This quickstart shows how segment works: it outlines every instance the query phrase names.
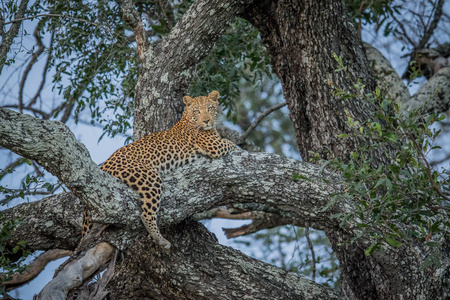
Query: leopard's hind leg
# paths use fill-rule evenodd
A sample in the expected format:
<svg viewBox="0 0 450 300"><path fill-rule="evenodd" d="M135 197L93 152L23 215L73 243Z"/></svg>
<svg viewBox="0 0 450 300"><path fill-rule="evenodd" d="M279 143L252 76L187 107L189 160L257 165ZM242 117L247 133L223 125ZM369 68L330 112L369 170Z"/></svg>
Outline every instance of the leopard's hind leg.
<svg viewBox="0 0 450 300"><path fill-rule="evenodd" d="M157 213L159 209L160 201L162 190L162 181L156 170L147 168L141 165L134 165L132 169L128 170L130 172L121 172L120 177L118 176L121 180L137 192L140 198L140 204L142 211L140 217L150 235L154 241L164 248L169 249L171 245L161 234L157 225Z"/></svg>

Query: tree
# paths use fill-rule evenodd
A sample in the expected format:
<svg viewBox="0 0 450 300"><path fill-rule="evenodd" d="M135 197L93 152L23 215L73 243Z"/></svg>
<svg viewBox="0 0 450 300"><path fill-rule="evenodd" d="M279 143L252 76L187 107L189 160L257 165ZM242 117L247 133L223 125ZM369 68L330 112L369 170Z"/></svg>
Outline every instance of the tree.
<svg viewBox="0 0 450 300"><path fill-rule="evenodd" d="M65 102L50 114L38 112L43 118L39 119L20 113L33 107L18 101L17 112L0 107L0 145L35 162L57 177L71 191L54 195L32 203L25 203L3 211L4 220L22 219L11 231L5 246L12 248L25 239L30 250L68 249L75 252L37 298L44 299L64 298L73 287L84 298L92 290L87 287L91 275L108 262L107 270L95 284L94 292L100 300L109 292L112 298L159 298L178 299L251 298L338 299L333 291L298 275L247 257L241 253L217 244L215 238L192 216L224 205L263 212L280 225L288 222L297 226L308 226L325 231L338 257L341 268L341 296L351 299L450 297L448 237L445 233L431 237L437 245L432 251L422 240L413 238L399 247L387 239L379 242L384 250L365 255L375 240L373 236L361 235L356 218L345 222L333 216L355 213L356 199L342 197L331 206L332 194L341 188L341 175L322 171L318 165L293 160L272 154L251 152L233 153L219 160L210 161L205 159L182 168L164 178L165 188L159 221L164 235L173 244L169 253L164 252L145 237L145 230L139 220L136 195L120 182L104 173L92 162L86 149L63 124L48 120L58 111L70 112L84 90L101 96L106 90L92 88L92 82L74 77L74 89L64 91ZM178 21L162 3L156 11L167 15L167 27L147 21L163 33L158 43L150 45L141 14L155 8L154 4L126 1L113 9L122 9L124 21L133 30L141 69L134 92L124 84L123 90L133 94L134 110L133 137L138 138L150 132L166 129L175 123L182 111L182 99L196 75L195 69L210 52L214 44L236 16L246 19L259 31L273 70L281 82L302 157L307 161L315 151L321 159L349 161L354 153L370 141L366 135L354 135L347 117L361 124L368 122L385 125L381 117L370 113L376 110L376 104L352 98L344 98L334 90L353 91L356 83L366 91L375 93L377 85L361 42L343 3L332 1L194 1ZM449 68L443 65L413 97L400 97L405 111L412 110L423 97L433 96L425 112L437 114L448 110L450 101L448 92ZM368 46L367 52L375 61L375 70L381 79L391 76L395 89L402 85L383 58L373 58L380 54ZM388 164L385 153L395 155L399 150L395 143L373 150L367 154L374 168ZM81 214L84 206L89 207L96 225L91 234L78 245L81 231ZM8 31L2 31L2 52L8 52L17 30L14 21ZM116 65L100 63L98 68L120 68L123 72L134 65L123 66L118 59ZM422 267L433 250L441 264ZM15 20L23 18L28 2L23 0L17 9ZM448 218L445 207L432 212L432 218ZM109 84L107 78L99 76L93 80L103 87ZM392 220L399 227L415 229L415 225ZM70 9L79 8L88 13L89 8L75 5ZM125 41L122 36L110 49ZM441 90L434 95L436 81ZM93 103L93 114L101 113ZM339 134L347 134L349 138L341 139ZM338 67L347 71L335 72ZM91 22L85 18L80 24Z"/></svg>

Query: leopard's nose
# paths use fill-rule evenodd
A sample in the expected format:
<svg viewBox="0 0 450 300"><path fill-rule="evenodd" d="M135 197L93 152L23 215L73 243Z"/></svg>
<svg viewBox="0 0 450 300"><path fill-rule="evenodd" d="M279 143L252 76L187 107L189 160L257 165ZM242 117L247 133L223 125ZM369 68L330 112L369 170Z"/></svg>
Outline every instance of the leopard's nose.
<svg viewBox="0 0 450 300"><path fill-rule="evenodd" d="M204 120L203 123L204 121L205 125L209 125L208 124L210 120Z"/></svg>

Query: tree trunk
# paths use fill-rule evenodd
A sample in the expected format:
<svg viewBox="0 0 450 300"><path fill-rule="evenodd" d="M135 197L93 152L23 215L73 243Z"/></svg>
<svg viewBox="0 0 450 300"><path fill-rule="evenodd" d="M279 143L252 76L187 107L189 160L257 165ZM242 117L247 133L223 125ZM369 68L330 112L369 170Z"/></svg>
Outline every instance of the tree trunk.
<svg viewBox="0 0 450 300"><path fill-rule="evenodd" d="M361 139L340 139L336 135L348 132L346 111L359 122L370 120L371 107L362 101L341 99L333 94L334 85L345 91L352 91L352 85L360 79L365 86L364 93L374 90L375 82L359 37L341 1L287 0L279 1L262 1L250 7L243 15L261 32L262 39L269 52L274 71L281 80L285 97L288 103L302 157L306 160L311 157L308 151L319 152L323 158L330 158L326 150L330 150L334 156L345 159L365 141ZM442 237L439 254L445 265L436 269L429 268L421 270L421 265L426 257L430 254L430 250L419 243L395 249L389 246L382 252L378 252L368 257L363 253L371 243L367 238L349 243L353 235L340 228L330 228L325 229L340 262L342 282L341 286L342 296L351 299L437 299L443 297L450 297L448 240ZM346 72L334 72L339 67L332 53L342 57L344 65L348 67ZM371 158L381 164L382 156L374 152Z"/></svg>
<svg viewBox="0 0 450 300"><path fill-rule="evenodd" d="M376 85L370 73L370 67L365 56L360 39L342 3L338 1L284 0L282 1L262 1L252 7L242 16L247 19L260 31L263 42L268 50L274 71L280 79L283 87L284 96L287 101L297 138L299 148L303 159L308 161L311 156L308 151L315 151L325 158L330 157L326 150L330 150L336 157L347 157L362 141L348 139L345 143L335 133L348 132L346 110L348 110L358 120L365 120L369 118L370 106L359 102L339 99L333 95L333 87L336 86L347 91L353 91L352 85L360 78L366 86L365 91L371 91ZM347 72L334 72L339 67L332 54L342 57L344 65L348 67Z"/></svg>

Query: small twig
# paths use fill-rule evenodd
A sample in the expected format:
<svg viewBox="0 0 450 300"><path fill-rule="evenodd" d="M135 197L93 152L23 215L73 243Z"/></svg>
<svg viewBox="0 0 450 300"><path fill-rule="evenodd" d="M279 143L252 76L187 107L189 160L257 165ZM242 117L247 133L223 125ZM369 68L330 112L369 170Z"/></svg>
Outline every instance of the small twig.
<svg viewBox="0 0 450 300"><path fill-rule="evenodd" d="M36 114L40 114L42 117L42 119L48 120L51 116L51 114L49 114L41 110L31 107L25 106L27 107L23 107L24 110L28 110ZM19 107L19 105L4 105L0 107L7 108L14 108L18 109Z"/></svg>
<svg viewBox="0 0 450 300"><path fill-rule="evenodd" d="M417 47L416 46L415 42L411 39L407 33L407 31L404 26L402 22L399 20L393 15L392 14L392 18L395 20L402 31L403 32L403 36L407 39L409 43L415 47Z"/></svg>
<svg viewBox="0 0 450 300"><path fill-rule="evenodd" d="M110 33L110 35L114 37L114 34L109 27L87 20L75 17L72 17L68 15L58 14L39 14L33 16L20 18L4 23L4 25L7 25L12 23L19 22L25 20L33 19L39 17L60 17L64 19L66 18L71 20L83 22L94 26L99 28L103 28L104 29Z"/></svg>
<svg viewBox="0 0 450 300"><path fill-rule="evenodd" d="M450 201L450 198L449 198L443 194L437 186L436 186L432 177L430 164L428 162L424 154L414 138L409 132L408 135L410 137L414 144L417 150L425 163L427 168L427 172L429 179L429 181L432 187L444 200L449 201Z"/></svg>
<svg viewBox="0 0 450 300"><path fill-rule="evenodd" d="M40 95L46 81L46 77L48 72L48 68L51 58L53 50L53 45L55 32L53 29L51 36L49 49L47 58L43 71L42 79L39 87L35 95L30 101L26 107L30 107L35 104L37 100Z"/></svg>
<svg viewBox="0 0 450 300"><path fill-rule="evenodd" d="M18 166L19 166L24 163L25 163L26 159L22 157L20 158L19 158L15 161L11 163L2 170L0 172L0 181L6 174L10 173L10 171Z"/></svg>
<svg viewBox="0 0 450 300"><path fill-rule="evenodd" d="M307 222L305 225L305 236L307 240L308 245L310 249L312 258L312 280L315 281L316 273L316 263L314 247L312 242L309 236L309 225Z"/></svg>
<svg viewBox="0 0 450 300"><path fill-rule="evenodd" d="M264 118L271 113L287 105L287 101L283 103L279 104L272 107L268 109L259 116L250 126L241 136L240 139L241 142L246 139L251 132L255 129L262 120Z"/></svg>
<svg viewBox="0 0 450 300"><path fill-rule="evenodd" d="M442 210L450 211L450 207L440 206L431 206L427 205L428 208L435 211Z"/></svg>
<svg viewBox="0 0 450 300"><path fill-rule="evenodd" d="M434 31L437 26L442 15L442 9L445 2L444 0L439 0L435 8L435 11L433 19L428 28L425 28L426 31L420 42L419 42L417 47L416 50L425 47L426 44L433 34Z"/></svg>
<svg viewBox="0 0 450 300"><path fill-rule="evenodd" d="M433 167L438 165L450 159L450 153L447 153L445 157L439 160L433 161L429 164L432 166L433 166Z"/></svg>
<svg viewBox="0 0 450 300"><path fill-rule="evenodd" d="M31 70L33 66L37 61L38 57L43 53L45 48L39 35L39 30L41 23L42 20L40 20L37 25L35 29L33 34L36 40L37 46L38 44L38 49L32 55L31 59L26 68L24 72L20 83L18 100L19 104L19 113L23 113L24 102L23 101L23 94L24 88L28 75Z"/></svg>

